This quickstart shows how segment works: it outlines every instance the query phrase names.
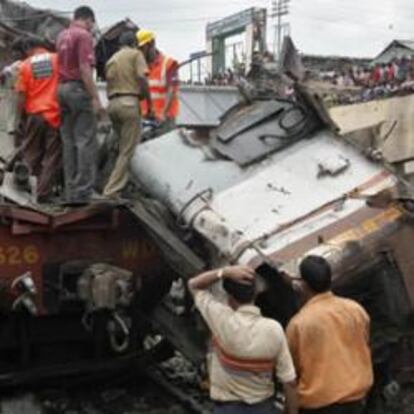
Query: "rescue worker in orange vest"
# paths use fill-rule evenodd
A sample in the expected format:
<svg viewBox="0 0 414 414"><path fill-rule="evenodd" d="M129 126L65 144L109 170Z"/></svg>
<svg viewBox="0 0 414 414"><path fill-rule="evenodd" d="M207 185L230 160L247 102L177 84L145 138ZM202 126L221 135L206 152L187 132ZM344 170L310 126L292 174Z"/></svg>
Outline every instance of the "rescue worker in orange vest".
<svg viewBox="0 0 414 414"><path fill-rule="evenodd" d="M25 114L24 131L24 137L22 147L22 155L24 161L30 169L31 173L38 177L37 194L37 201L41 203L50 202L52 195L52 189L61 168L62 156L62 146L59 131L59 127L61 122L60 111L57 94L58 82L58 59L56 54L49 51L41 40L34 38L29 38L24 43L24 51L26 58L21 64L15 90L19 93L19 112Z"/></svg>
<svg viewBox="0 0 414 414"><path fill-rule="evenodd" d="M178 115L179 109L178 91L179 87L178 66L178 62L171 58L164 55L156 48L155 35L153 32L142 29L137 32L138 44L146 59L149 69L148 79L149 83L149 87L153 105L153 113L149 113L146 100L141 102L141 109L143 118L154 118L161 123L164 132L174 128L175 124L175 120Z"/></svg>

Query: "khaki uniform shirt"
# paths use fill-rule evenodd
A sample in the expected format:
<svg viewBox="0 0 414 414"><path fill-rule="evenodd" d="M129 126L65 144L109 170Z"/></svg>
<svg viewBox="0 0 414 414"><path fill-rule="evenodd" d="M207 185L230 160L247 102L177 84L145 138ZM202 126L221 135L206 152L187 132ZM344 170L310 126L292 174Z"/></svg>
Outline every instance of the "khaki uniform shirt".
<svg viewBox="0 0 414 414"><path fill-rule="evenodd" d="M262 317L259 308L252 305L242 306L235 311L227 305L222 303L207 291L194 291L196 305L211 330L213 337L212 351L209 356L210 394L212 400L222 402L244 402L248 404L254 404L272 397L274 393L274 374L283 383L294 381L296 376L293 363L282 327L277 321Z"/></svg>
<svg viewBox="0 0 414 414"><path fill-rule="evenodd" d="M107 93L109 98L110 97L116 94L125 94L138 95L141 93L138 80L146 76L148 72L148 68L144 57L141 51L135 48L129 47L124 47L110 58L106 66Z"/></svg>
<svg viewBox="0 0 414 414"><path fill-rule="evenodd" d="M311 299L291 321L287 329L287 336L298 375L298 390L301 408L312 409L322 408L335 403L344 403L356 401L365 397L373 382L373 375L371 357L369 345L369 317L363 308L354 301L338 297L329 292L318 295Z"/></svg>

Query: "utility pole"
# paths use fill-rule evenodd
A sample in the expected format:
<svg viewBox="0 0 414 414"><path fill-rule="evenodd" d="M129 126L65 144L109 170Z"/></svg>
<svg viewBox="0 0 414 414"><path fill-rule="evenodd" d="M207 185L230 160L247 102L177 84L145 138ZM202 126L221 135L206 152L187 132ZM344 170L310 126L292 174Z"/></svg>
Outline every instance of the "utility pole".
<svg viewBox="0 0 414 414"><path fill-rule="evenodd" d="M275 54L277 51L277 59L279 59L281 54L282 41L283 27L282 21L283 17L289 15L289 6L290 0L272 0L272 11L271 16L275 21L275 29L274 50Z"/></svg>

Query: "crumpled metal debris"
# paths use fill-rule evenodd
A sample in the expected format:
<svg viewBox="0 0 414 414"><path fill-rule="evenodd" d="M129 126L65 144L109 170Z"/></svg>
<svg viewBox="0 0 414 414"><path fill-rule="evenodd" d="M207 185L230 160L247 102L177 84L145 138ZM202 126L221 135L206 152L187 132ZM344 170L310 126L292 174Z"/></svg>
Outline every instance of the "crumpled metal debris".
<svg viewBox="0 0 414 414"><path fill-rule="evenodd" d="M248 106L238 109L236 108L234 113L229 113L217 130L212 132L210 146L224 156L234 161L241 166L246 166L256 162L274 152L279 151L312 134L319 125L319 119L306 108L300 104L284 100L257 101Z"/></svg>
<svg viewBox="0 0 414 414"><path fill-rule="evenodd" d="M16 182L14 173L5 172L3 183L0 188L0 195L9 200L15 203L20 206L32 207L36 206L36 185L37 181L36 177L32 176L28 179L28 188L22 189Z"/></svg>

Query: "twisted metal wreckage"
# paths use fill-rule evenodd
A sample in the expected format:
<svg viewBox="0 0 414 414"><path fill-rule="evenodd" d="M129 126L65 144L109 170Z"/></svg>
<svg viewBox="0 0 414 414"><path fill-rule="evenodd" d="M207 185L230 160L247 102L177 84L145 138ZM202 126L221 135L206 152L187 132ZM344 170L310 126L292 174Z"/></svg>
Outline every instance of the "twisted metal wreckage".
<svg viewBox="0 0 414 414"><path fill-rule="evenodd" d="M178 350L196 364L203 364L206 340L183 281L205 268L231 263L246 263L256 267L262 283L258 303L264 314L285 324L298 308L299 302L288 274L297 276L297 264L305 254L313 253L324 256L334 268L336 293L354 298L363 304L372 317L372 349L380 386L386 385L389 376L402 382L412 378L414 283L412 246L414 241L413 212L410 184L386 162L377 148L363 147L356 136L340 136L334 120L321 104L317 94L300 81L300 66L286 45L284 73L295 80L295 100L280 99L274 92L254 87L255 81L243 89L187 86L180 92L183 109L176 130L138 146L131 166L138 195L123 203L102 202L75 208L64 206L40 206L31 198L29 177L16 171L8 171L6 158L0 192L0 287L2 308L0 326L0 384L6 386L48 379L55 376L98 375L135 369L169 357L171 348ZM163 340L153 347L144 346L146 337L160 334Z"/></svg>

